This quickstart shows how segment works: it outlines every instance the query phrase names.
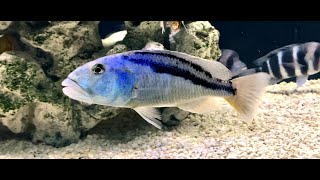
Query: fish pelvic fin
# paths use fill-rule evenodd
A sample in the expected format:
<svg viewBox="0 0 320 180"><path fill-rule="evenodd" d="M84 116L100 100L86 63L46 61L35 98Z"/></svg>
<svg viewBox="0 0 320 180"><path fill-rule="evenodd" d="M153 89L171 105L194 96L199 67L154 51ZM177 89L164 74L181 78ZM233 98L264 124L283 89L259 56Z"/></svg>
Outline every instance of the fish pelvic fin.
<svg viewBox="0 0 320 180"><path fill-rule="evenodd" d="M154 126L159 129L163 129L163 125L161 121L161 115L158 109L151 107L137 107L133 109L145 120L149 123L153 125Z"/></svg>
<svg viewBox="0 0 320 180"><path fill-rule="evenodd" d="M297 85L297 88L301 87L308 81L308 77L310 76L307 75L304 75L297 77L296 81Z"/></svg>
<svg viewBox="0 0 320 180"><path fill-rule="evenodd" d="M259 73L241 77L231 80L233 86L236 90L236 94L233 96L229 97L225 97L225 99L237 112L240 116L246 120L252 120L255 115L258 105L262 95L264 94L265 90L269 83L270 78L271 78L269 74L261 72Z"/></svg>

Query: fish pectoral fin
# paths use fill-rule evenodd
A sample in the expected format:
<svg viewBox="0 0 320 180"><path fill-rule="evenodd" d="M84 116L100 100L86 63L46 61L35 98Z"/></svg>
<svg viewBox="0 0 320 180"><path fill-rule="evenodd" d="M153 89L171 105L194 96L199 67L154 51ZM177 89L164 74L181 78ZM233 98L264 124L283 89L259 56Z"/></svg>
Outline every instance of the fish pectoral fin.
<svg viewBox="0 0 320 180"><path fill-rule="evenodd" d="M307 82L309 76L308 75L305 75L297 77L296 81L297 85L297 88L302 86L303 85Z"/></svg>
<svg viewBox="0 0 320 180"><path fill-rule="evenodd" d="M149 123L158 128L158 129L162 129L163 125L161 121L161 115L158 109L151 107L137 107L133 109L145 120Z"/></svg>
<svg viewBox="0 0 320 180"><path fill-rule="evenodd" d="M217 110L218 98L220 97L201 97L203 98L198 98L194 100L188 101L187 103L179 104L176 106L179 108L185 111L186 111L199 114L208 114L212 113L216 108Z"/></svg>
<svg viewBox="0 0 320 180"><path fill-rule="evenodd" d="M133 87L132 92L132 98L137 98L138 96L139 89L137 84L136 83Z"/></svg>

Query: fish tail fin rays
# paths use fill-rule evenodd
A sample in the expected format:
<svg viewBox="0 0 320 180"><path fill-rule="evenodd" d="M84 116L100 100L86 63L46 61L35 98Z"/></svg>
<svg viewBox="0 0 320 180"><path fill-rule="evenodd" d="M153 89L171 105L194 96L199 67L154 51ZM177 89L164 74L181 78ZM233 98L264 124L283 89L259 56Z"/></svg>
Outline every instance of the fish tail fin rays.
<svg viewBox="0 0 320 180"><path fill-rule="evenodd" d="M252 120L255 115L258 105L262 95L265 91L265 89L268 85L271 77L266 73L256 73L258 74L249 75L244 77L240 77L232 80L233 87L236 89L236 93L234 96L230 97L225 97L225 99L237 112L241 117L247 120Z"/></svg>

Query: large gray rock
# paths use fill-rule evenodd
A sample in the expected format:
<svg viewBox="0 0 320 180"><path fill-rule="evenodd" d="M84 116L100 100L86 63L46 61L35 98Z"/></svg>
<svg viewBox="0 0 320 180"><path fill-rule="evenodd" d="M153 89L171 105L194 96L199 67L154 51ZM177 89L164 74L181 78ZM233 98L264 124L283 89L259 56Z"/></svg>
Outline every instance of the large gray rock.
<svg viewBox="0 0 320 180"><path fill-rule="evenodd" d="M191 22L187 24L186 25L187 31L183 28L172 38L176 41L175 49L171 50L174 50L182 52L203 58L208 59L217 60L221 55L221 51L219 48L219 40L220 34L218 30L207 21L194 21L196 22Z"/></svg>
<svg viewBox="0 0 320 180"><path fill-rule="evenodd" d="M63 95L62 91L61 82L67 75L77 67L100 56L105 54L97 30L97 24L94 22L57 22L40 24L24 22L16 23L16 26L25 26L29 27L23 31L10 26L6 29L9 34L13 34L19 44L21 51L4 52L0 56L0 122L14 133L26 133L31 135L34 141L42 141L55 146L63 146L77 141L81 135L101 121L106 119L110 119L119 113L121 109L112 107L93 105L89 106L83 105L70 99Z"/></svg>
<svg viewBox="0 0 320 180"><path fill-rule="evenodd" d="M127 46L129 50L134 50L141 49L150 41L154 41L163 44L164 40L161 30L159 21L143 21L138 24L136 24L131 21L125 21L125 25L127 30L127 34L122 43L126 45Z"/></svg>

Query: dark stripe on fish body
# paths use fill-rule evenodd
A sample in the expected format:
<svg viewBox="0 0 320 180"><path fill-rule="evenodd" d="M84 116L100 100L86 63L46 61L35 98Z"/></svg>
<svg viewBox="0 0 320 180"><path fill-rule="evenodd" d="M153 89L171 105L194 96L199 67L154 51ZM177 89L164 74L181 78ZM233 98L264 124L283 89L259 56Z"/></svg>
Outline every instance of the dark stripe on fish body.
<svg viewBox="0 0 320 180"><path fill-rule="evenodd" d="M148 56L149 55L162 56L174 59L184 64L186 64L190 66L194 69L200 72L204 72L207 77L213 78L211 74L211 73L208 72L203 69L200 65L194 64L191 62L179 57L169 54L162 53L146 52L137 52L134 54L146 55Z"/></svg>
<svg viewBox="0 0 320 180"><path fill-rule="evenodd" d="M271 56L269 60L269 65L270 63L271 70L274 76L275 77L279 79L283 78L282 77L282 74L281 73L279 64L278 59L278 57L276 53L275 55Z"/></svg>
<svg viewBox="0 0 320 180"><path fill-rule="evenodd" d="M283 66L287 73L289 77L293 77L296 76L295 73L295 67L293 66L293 52L292 49L290 49L288 50L283 52L282 57L282 63L287 64L285 63L290 64L288 63L292 64L292 65L288 66L290 65L283 65Z"/></svg>
<svg viewBox="0 0 320 180"><path fill-rule="evenodd" d="M320 54L320 45L318 45L314 53L314 59L313 64L314 70L319 70L319 66Z"/></svg>
<svg viewBox="0 0 320 180"><path fill-rule="evenodd" d="M150 52L137 52L134 54L146 55L150 56L151 55L168 57L185 65L190 66L194 69L199 72L204 72L204 73L207 78L214 79L214 82L209 82L204 79L198 77L190 71L179 68L176 62L173 66L168 66L163 63L160 61L153 61L149 59L138 59L134 57L130 57L130 55L124 55L123 58L127 60L136 64L145 65L146 65L152 68L154 72L159 73L164 73L183 78L192 81L194 84L203 86L204 87L214 90L222 90L234 95L236 93L232 86L231 82L229 82L230 84L231 85L223 84L221 80L212 77L210 73L206 71L200 66L184 59L173 55Z"/></svg>
<svg viewBox="0 0 320 180"><path fill-rule="evenodd" d="M266 73L270 74L267 63L265 61L262 65L261 70L262 72L266 72ZM258 69L258 68L257 67L257 69Z"/></svg>
<svg viewBox="0 0 320 180"><path fill-rule="evenodd" d="M307 53L307 48L302 47L301 49L300 47L297 53L297 62L303 66L300 66L301 72L304 76L305 75L308 73L308 65L305 59L305 57Z"/></svg>
<svg viewBox="0 0 320 180"><path fill-rule="evenodd" d="M235 55L233 53L232 55L228 57L226 64L226 67L230 70L232 67L234 63L234 59Z"/></svg>

